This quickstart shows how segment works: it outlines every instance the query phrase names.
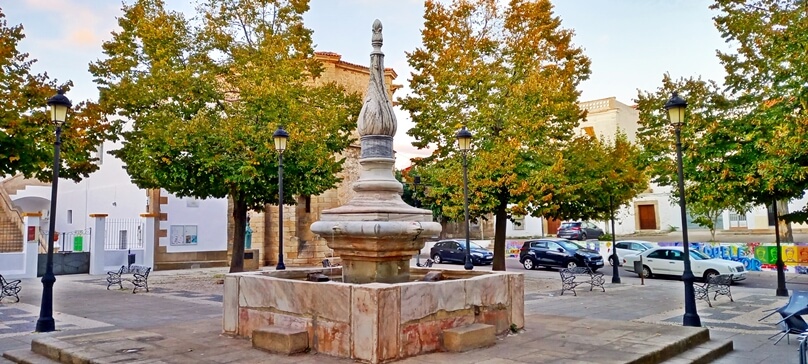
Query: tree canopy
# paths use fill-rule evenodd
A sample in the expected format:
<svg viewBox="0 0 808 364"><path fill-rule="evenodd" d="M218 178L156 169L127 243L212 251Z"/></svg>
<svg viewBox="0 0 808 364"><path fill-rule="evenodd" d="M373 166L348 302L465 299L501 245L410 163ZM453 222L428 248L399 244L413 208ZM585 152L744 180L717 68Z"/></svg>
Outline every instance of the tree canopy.
<svg viewBox="0 0 808 364"><path fill-rule="evenodd" d="M191 21L184 14L167 10L162 0L139 0L123 7L123 14L118 21L121 28L103 47L105 58L91 64L90 69L101 89L100 104L105 112L131 122L131 128L125 132L123 147L112 153L124 161L126 169L135 184L142 188L161 188L179 196L233 198L235 229L231 271L243 270L243 243L247 209L261 210L265 205L278 203L278 155L274 148L272 136L278 126L283 126L289 135L288 149L284 153L284 203L292 204L294 195L315 195L334 187L343 162L336 154L347 148L361 103L357 95L350 95L333 83L318 85L313 82L321 72L321 64L313 58L312 31L304 26L302 16L309 8L306 0L209 0L200 2Z"/></svg>
<svg viewBox="0 0 808 364"><path fill-rule="evenodd" d="M584 134L578 136L565 150L564 171L567 180L566 184L572 187L572 193L567 194L558 209L548 215L558 218L580 220L608 220L613 218L614 211L634 198L648 187L648 178L644 166L639 162L640 148L629 141L626 135L618 131L613 138L598 138Z"/></svg>
<svg viewBox="0 0 808 364"><path fill-rule="evenodd" d="M727 162L730 167L725 168L726 182L750 203L770 205L776 200L787 200L802 197L808 185L808 110L808 89L806 83L808 72L808 4L800 0L762 0L751 2L742 2L730 0L716 0L711 8L719 12L715 19L715 24L727 42L736 46L733 52L718 52L718 56L726 71L725 85L735 98L735 115L721 128L711 135L713 143L722 144L730 151L731 158ZM796 214L791 218L806 221L808 209L801 214Z"/></svg>
<svg viewBox="0 0 808 364"><path fill-rule="evenodd" d="M714 136L730 126L736 116L733 110L733 101L716 82L693 78L674 80L666 73L662 79L662 85L655 91L639 91L637 101L637 107L640 113L638 140L642 147L641 162L649 168L653 183L671 187L671 202L678 205L679 197L674 131L666 111L662 107L675 91L688 102L684 124L681 130L681 138L683 153L683 169L686 180L685 192L688 211L697 223L708 228L714 235L717 218L726 210L745 212L750 208L742 192L726 183L727 178L736 174L734 163L744 165L747 161L734 154L732 146L725 142L719 142Z"/></svg>
<svg viewBox="0 0 808 364"><path fill-rule="evenodd" d="M409 113L416 126L408 132L417 148L431 147L432 154L418 162L430 198L442 207L442 214L454 217L462 214L463 199L461 155L455 146L455 133L464 125L474 134L473 147L468 156L471 213L474 218L493 212L496 217L494 270L504 270L505 225L510 210L540 216L558 209L556 193L563 189L561 172L562 150L585 113L578 107L578 84L588 78L590 62L581 49L572 43L573 31L561 27L561 20L553 14L551 1L510 0L506 5L494 0L456 0L449 3L427 0L425 6L422 45L406 55L414 71L409 82L412 94L399 100L401 107Z"/></svg>
<svg viewBox="0 0 808 364"><path fill-rule="evenodd" d="M54 126L47 111L46 100L55 94L60 87L68 92L73 83L69 81L60 83L46 74L32 74L31 66L37 61L18 49L19 43L25 38L23 25L9 25L0 7L0 68L4 71L0 75L0 92L3 96L0 100L0 176L22 173L27 177L33 177L43 181L51 181L54 152ZM98 169L93 153L101 142L115 137L115 125L106 121L100 113L96 105L86 102L76 104L68 117L62 136L60 176L77 181Z"/></svg>

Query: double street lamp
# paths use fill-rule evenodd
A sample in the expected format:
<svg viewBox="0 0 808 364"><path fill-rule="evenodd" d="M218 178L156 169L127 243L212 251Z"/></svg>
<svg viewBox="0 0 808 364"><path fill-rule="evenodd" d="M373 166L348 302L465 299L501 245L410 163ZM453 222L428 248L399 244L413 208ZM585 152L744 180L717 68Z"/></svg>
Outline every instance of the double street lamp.
<svg viewBox="0 0 808 364"><path fill-rule="evenodd" d="M284 200L283 187L283 160L282 156L287 146L287 141L290 135L280 125L277 130L273 133L273 137L275 148L278 153L278 178L279 190L278 215L279 221L278 234L279 238L278 247L278 262L275 270L285 270L286 268L284 263L283 244L283 204Z"/></svg>
<svg viewBox="0 0 808 364"><path fill-rule="evenodd" d="M676 150L678 178L679 200L682 225L682 238L684 253L684 271L682 277L684 282L685 304L685 313L683 319L683 326L689 326L700 327L701 323L696 308L695 294L693 284L695 279L691 267L691 261L687 228L685 194L682 153L681 136L681 130L684 123L686 109L688 104L685 100L678 96L678 92L673 92L672 96L663 107L668 111L670 121L674 129L675 133Z"/></svg>
<svg viewBox="0 0 808 364"><path fill-rule="evenodd" d="M57 196L60 161L60 152L62 127L65 123L68 110L72 107L72 103L64 94L64 90L60 89L57 94L47 100L47 104L50 109L50 113L51 121L56 125L55 132L53 174L52 180L49 219L48 248L47 251L46 270L41 280L43 288L40 311L40 315L36 323L36 332L50 332L55 331L55 321L53 317L53 286L56 280L53 271L53 255L55 231Z"/></svg>
<svg viewBox="0 0 808 364"><path fill-rule="evenodd" d="M471 147L472 135L464 125L456 134L457 142L463 158L463 188L464 192L465 236L465 261L464 268L467 270L473 270L473 264L470 252L470 223L468 203L468 194L467 155Z"/></svg>

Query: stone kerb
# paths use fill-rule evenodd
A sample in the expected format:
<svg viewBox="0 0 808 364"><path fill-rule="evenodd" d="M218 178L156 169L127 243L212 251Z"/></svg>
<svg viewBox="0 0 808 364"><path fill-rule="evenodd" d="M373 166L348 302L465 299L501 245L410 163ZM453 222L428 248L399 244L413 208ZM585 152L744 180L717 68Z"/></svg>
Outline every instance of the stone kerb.
<svg viewBox="0 0 808 364"><path fill-rule="evenodd" d="M308 333L310 350L329 355L376 363L443 350L441 338L444 330L479 323L493 325L499 334L507 332L513 325L518 328L524 327L524 276L518 273L443 270L444 275L449 279L437 282L411 282L396 284L373 283L360 285L335 282L308 282L302 280L308 272L321 271L332 277L339 277L342 270L338 267L326 269L291 270L282 272L253 272L228 275L225 280L224 314L223 323L224 333L250 338L253 331L266 326L273 326L304 330ZM413 277L417 278L434 269L413 268Z"/></svg>

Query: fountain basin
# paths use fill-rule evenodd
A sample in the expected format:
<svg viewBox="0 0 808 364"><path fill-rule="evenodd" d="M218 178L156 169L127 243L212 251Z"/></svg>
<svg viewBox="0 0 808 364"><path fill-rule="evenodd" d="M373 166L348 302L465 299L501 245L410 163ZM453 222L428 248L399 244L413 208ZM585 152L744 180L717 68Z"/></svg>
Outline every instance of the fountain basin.
<svg viewBox="0 0 808 364"><path fill-rule="evenodd" d="M251 337L254 330L269 325L307 330L310 349L319 353L373 363L385 362L442 350L441 336L442 330L478 323L494 325L498 333L505 333L513 326L518 329L524 327L524 276L519 273L448 270L411 267L412 278L418 278L431 271L440 271L446 279L435 282L414 281L388 284L382 283L355 284L339 282L314 282L302 281L309 273L320 272L330 276L341 276L341 267L230 274L225 278L223 328L225 333L242 337Z"/></svg>

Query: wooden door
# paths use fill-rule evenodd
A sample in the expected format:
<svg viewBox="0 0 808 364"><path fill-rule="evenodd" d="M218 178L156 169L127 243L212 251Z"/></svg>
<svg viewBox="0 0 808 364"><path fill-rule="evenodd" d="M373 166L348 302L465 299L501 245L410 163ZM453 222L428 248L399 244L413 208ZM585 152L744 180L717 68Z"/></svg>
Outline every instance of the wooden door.
<svg viewBox="0 0 808 364"><path fill-rule="evenodd" d="M657 228L655 212L655 208L654 205L638 205L640 230L656 230Z"/></svg>
<svg viewBox="0 0 808 364"><path fill-rule="evenodd" d="M562 220L558 220L553 218L547 218L547 235L556 235L560 226Z"/></svg>

